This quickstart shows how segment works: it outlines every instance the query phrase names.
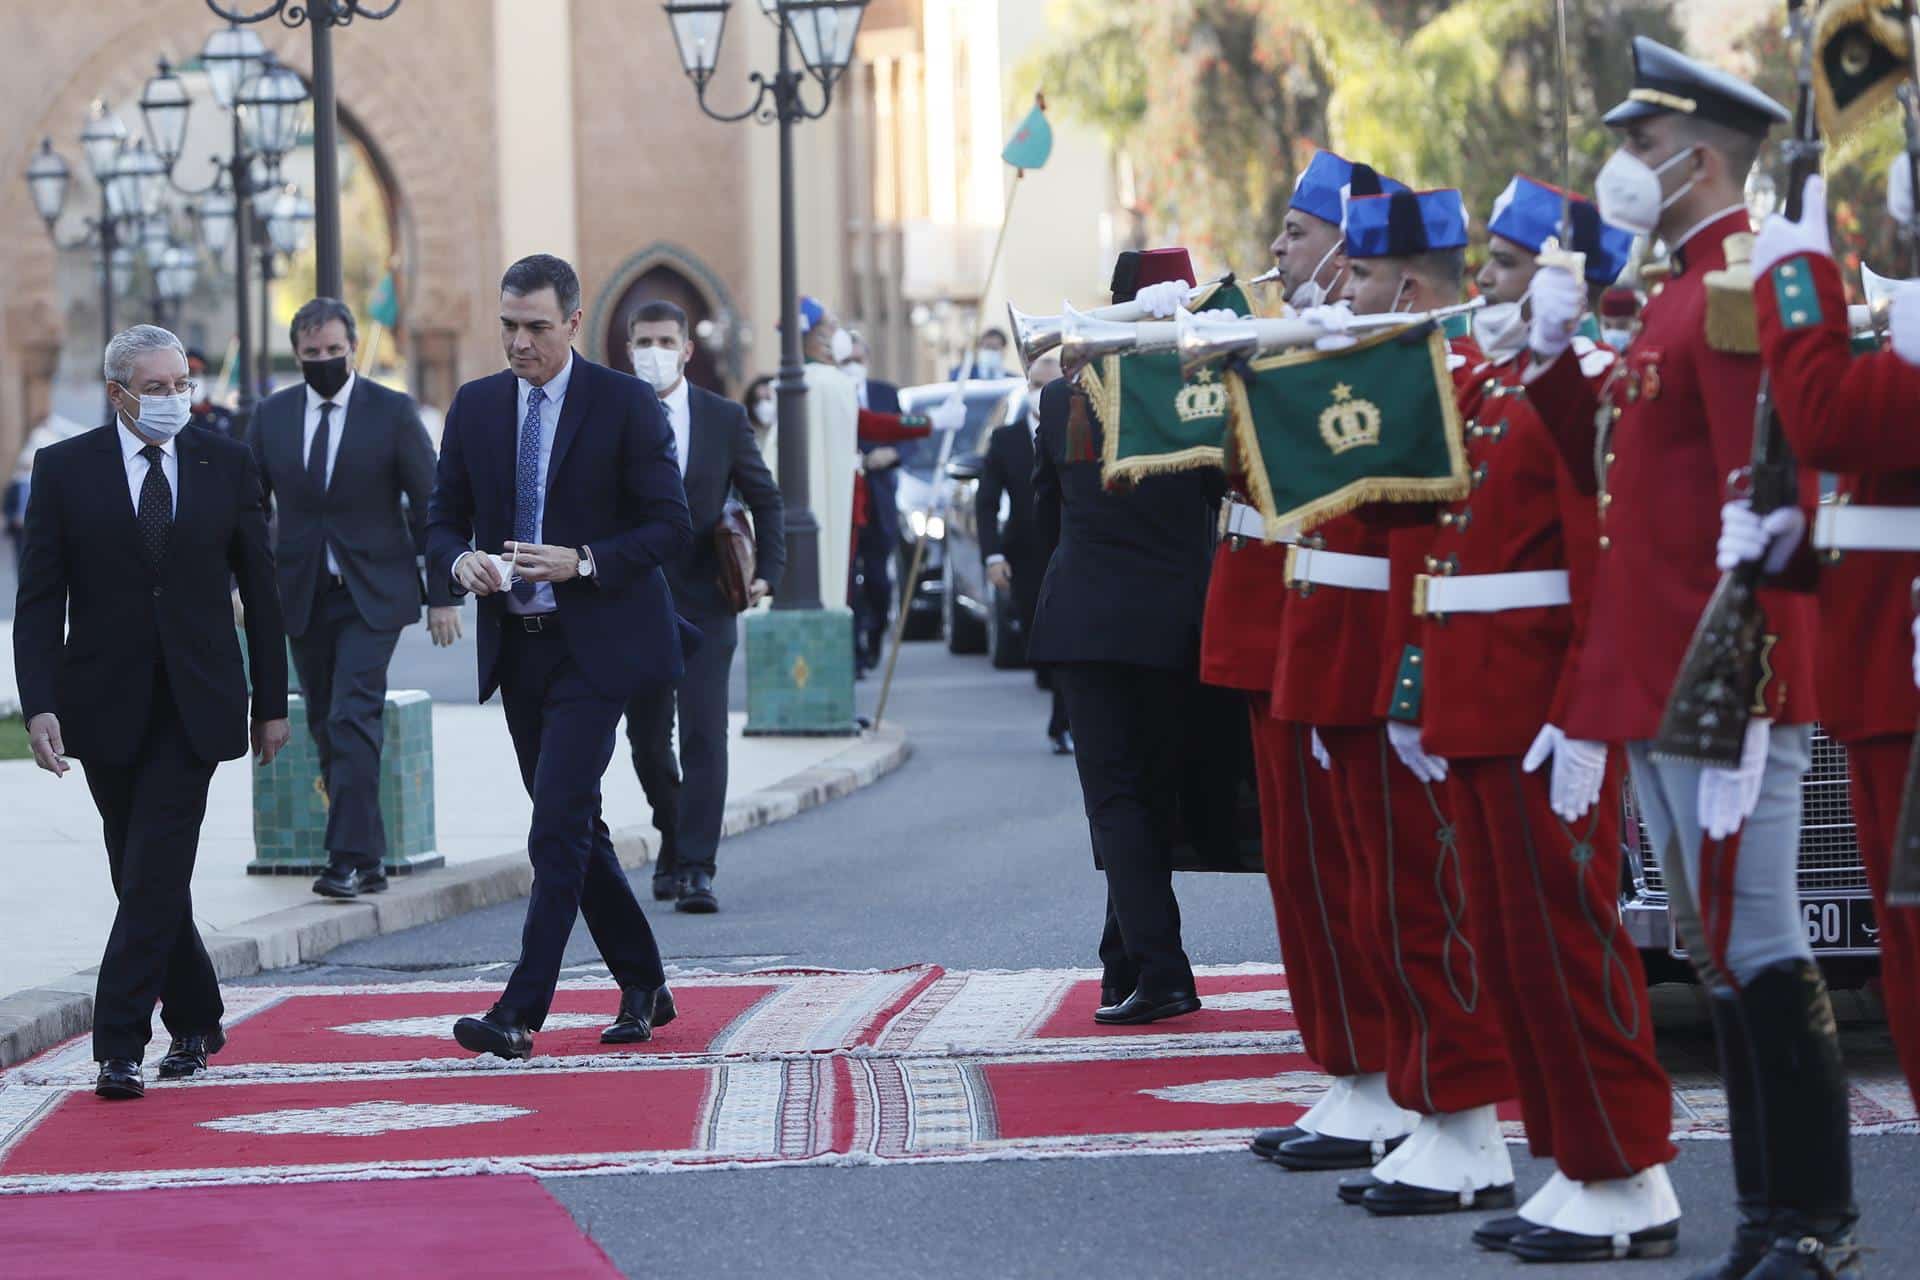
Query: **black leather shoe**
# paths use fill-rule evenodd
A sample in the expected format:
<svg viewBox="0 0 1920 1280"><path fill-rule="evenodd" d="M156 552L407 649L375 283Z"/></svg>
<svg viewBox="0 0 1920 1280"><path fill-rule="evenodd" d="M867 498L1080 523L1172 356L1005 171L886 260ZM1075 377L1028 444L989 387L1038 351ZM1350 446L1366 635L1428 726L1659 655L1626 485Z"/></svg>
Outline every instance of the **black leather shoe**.
<svg viewBox="0 0 1920 1280"><path fill-rule="evenodd" d="M1066 730L1056 734L1049 734L1053 754L1060 756L1070 756L1074 754L1075 746L1071 733Z"/></svg>
<svg viewBox="0 0 1920 1280"><path fill-rule="evenodd" d="M313 892L323 897L336 900L351 900L357 898L361 890L361 876L356 868L337 868L330 866L313 883Z"/></svg>
<svg viewBox="0 0 1920 1280"><path fill-rule="evenodd" d="M1385 1185L1369 1172L1356 1177L1341 1179L1337 1187L1337 1195L1342 1203L1352 1205L1363 1205L1366 1194L1374 1188Z"/></svg>
<svg viewBox="0 0 1920 1280"><path fill-rule="evenodd" d="M615 1021L601 1032L600 1040L603 1044L618 1045L650 1042L654 1030L671 1022L677 1014L671 991L663 986L656 988L634 987L623 990L619 1011Z"/></svg>
<svg viewBox="0 0 1920 1280"><path fill-rule="evenodd" d="M384 869L376 872L359 872L358 891L363 894L374 894L386 892L390 884L389 878Z"/></svg>
<svg viewBox="0 0 1920 1280"><path fill-rule="evenodd" d="M216 1026L211 1033L172 1037L168 1051L159 1066L157 1075L162 1079L188 1078L208 1068L208 1058L223 1049L227 1041L223 1028Z"/></svg>
<svg viewBox="0 0 1920 1280"><path fill-rule="evenodd" d="M1516 1200L1514 1184L1508 1183L1467 1192L1428 1189L1401 1183L1387 1182L1366 1191L1361 1202L1369 1212L1378 1216L1407 1216L1440 1214L1475 1209L1497 1209L1514 1207Z"/></svg>
<svg viewBox="0 0 1920 1280"><path fill-rule="evenodd" d="M1854 1214L1810 1216L1791 1211L1782 1211L1775 1221L1776 1236L1762 1261L1748 1275L1747 1280L1857 1280L1862 1275L1860 1249L1853 1237Z"/></svg>
<svg viewBox="0 0 1920 1280"><path fill-rule="evenodd" d="M129 1059L112 1059L100 1062L95 1092L98 1097L109 1100L134 1100L143 1098L146 1092L139 1062Z"/></svg>
<svg viewBox="0 0 1920 1280"><path fill-rule="evenodd" d="M1316 1171L1370 1169L1378 1158L1370 1141L1309 1134L1282 1144L1272 1159L1283 1167L1297 1171ZM1383 1151L1391 1151L1400 1140L1384 1144Z"/></svg>
<svg viewBox="0 0 1920 1280"><path fill-rule="evenodd" d="M1516 1214L1486 1220L1471 1233L1474 1243L1480 1247L1492 1251L1504 1251L1515 1238L1540 1229L1543 1225Z"/></svg>
<svg viewBox="0 0 1920 1280"><path fill-rule="evenodd" d="M705 871L694 871L687 874L676 905L676 911L693 914L710 914L719 911L717 899L713 891L711 874Z"/></svg>
<svg viewBox="0 0 1920 1280"><path fill-rule="evenodd" d="M1622 1239L1616 1236L1594 1236L1539 1227L1513 1237L1506 1246L1507 1251L1526 1262L1586 1262L1669 1257L1676 1251L1679 1225L1677 1220L1643 1230Z"/></svg>
<svg viewBox="0 0 1920 1280"><path fill-rule="evenodd" d="M487 1053L508 1060L528 1059L531 1054L533 1036L531 1031L513 1014L495 1005L485 1016L460 1018L454 1028L454 1038L463 1048L475 1053Z"/></svg>
<svg viewBox="0 0 1920 1280"><path fill-rule="evenodd" d="M666 902L675 901L681 896L683 881L679 873L669 872L654 875L652 879L652 897L657 902Z"/></svg>
<svg viewBox="0 0 1920 1280"><path fill-rule="evenodd" d="M1729 1249L1705 1268L1691 1273L1687 1280L1744 1280L1766 1258L1774 1238L1772 1209L1759 1200L1742 1197L1738 1206L1740 1217L1736 1224L1733 1239ZM1737 1123L1740 1118L1736 1110L1732 1117ZM1759 1142L1757 1136L1749 1140ZM1740 1140L1736 1131L1736 1144Z"/></svg>
<svg viewBox="0 0 1920 1280"><path fill-rule="evenodd" d="M1296 1125L1260 1131L1250 1141L1249 1148L1256 1155L1269 1160L1274 1158L1282 1144L1293 1139L1309 1135L1307 1131Z"/></svg>
<svg viewBox="0 0 1920 1280"><path fill-rule="evenodd" d="M1149 993L1143 988L1138 988L1117 1005L1104 1006L1094 1012L1095 1021L1107 1025L1138 1025L1195 1012L1203 1006L1195 991L1189 989L1160 994Z"/></svg>

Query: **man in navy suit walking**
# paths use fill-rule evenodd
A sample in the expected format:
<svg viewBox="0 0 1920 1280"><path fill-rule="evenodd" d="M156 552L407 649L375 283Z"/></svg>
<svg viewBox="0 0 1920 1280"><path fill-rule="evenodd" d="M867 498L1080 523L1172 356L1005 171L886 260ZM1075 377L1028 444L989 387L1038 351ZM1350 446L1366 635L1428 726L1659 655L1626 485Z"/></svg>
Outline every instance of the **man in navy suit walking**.
<svg viewBox="0 0 1920 1280"><path fill-rule="evenodd" d="M510 369L461 386L447 412L429 522L428 571L479 597L478 676L482 702L499 689L524 782L535 804L527 847L534 874L519 959L499 1001L483 1016L460 1019L454 1037L468 1050L525 1059L549 1009L576 914L584 914L596 945L622 990L618 1016L600 1037L610 1045L645 1041L676 1014L655 941L602 821L600 781L614 752L616 730L629 699L646 686L672 684L684 672L679 630L662 566L687 554L693 536L671 430L655 392L636 379L584 360L570 349L582 323L580 281L570 264L548 254L517 261L502 278L501 334Z"/></svg>

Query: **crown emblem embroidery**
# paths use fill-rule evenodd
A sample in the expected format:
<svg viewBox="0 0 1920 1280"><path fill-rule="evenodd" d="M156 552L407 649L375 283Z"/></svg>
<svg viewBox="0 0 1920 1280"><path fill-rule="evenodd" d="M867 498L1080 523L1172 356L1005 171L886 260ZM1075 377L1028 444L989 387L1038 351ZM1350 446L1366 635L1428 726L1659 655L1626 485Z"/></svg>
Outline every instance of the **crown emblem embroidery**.
<svg viewBox="0 0 1920 1280"><path fill-rule="evenodd" d="M1379 445L1382 423L1381 411L1371 401L1353 398L1352 390L1345 382L1332 387L1333 403L1321 413L1318 423L1320 434L1333 454L1338 455L1357 447Z"/></svg>
<svg viewBox="0 0 1920 1280"><path fill-rule="evenodd" d="M1175 410L1183 424L1226 416L1228 404L1228 394L1225 386L1216 381L1212 369L1202 369L1194 375L1193 382L1186 384L1177 394L1174 401Z"/></svg>

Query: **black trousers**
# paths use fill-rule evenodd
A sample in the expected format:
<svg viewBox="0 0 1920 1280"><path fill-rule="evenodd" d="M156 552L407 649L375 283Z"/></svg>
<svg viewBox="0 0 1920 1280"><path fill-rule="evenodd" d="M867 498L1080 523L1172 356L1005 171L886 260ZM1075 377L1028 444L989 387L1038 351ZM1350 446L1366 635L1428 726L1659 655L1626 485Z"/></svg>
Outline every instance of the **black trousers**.
<svg viewBox="0 0 1920 1280"><path fill-rule="evenodd" d="M735 615L694 615L687 619L702 632L702 641L686 659L686 672L677 686L650 688L637 693L627 706L627 732L636 774L652 808L662 843L654 874L662 877L697 871L714 874L724 815L728 776L728 684L739 633ZM679 748L676 758L673 740L677 717Z"/></svg>
<svg viewBox="0 0 1920 1280"><path fill-rule="evenodd" d="M190 884L214 763L197 758L190 745L162 665L156 660L154 692L145 736L132 764L112 765L82 761L87 783L102 818L111 879L119 904L99 970L95 999L93 1040L95 1060L142 1058L151 1034L152 1015L158 1002L165 1027L174 1036L206 1033L219 1024L224 1010L216 975L193 920Z"/></svg>
<svg viewBox="0 0 1920 1280"><path fill-rule="evenodd" d="M1128 992L1138 985L1156 994L1192 989L1193 971L1182 946L1179 907L1172 888L1171 817L1174 809L1180 718L1192 677L1180 672L1115 663L1068 663L1052 667L1053 681L1063 691L1076 743L1076 760L1096 863L1104 870L1109 893L1101 951L1105 983Z"/></svg>
<svg viewBox="0 0 1920 1280"><path fill-rule="evenodd" d="M665 978L655 939L615 851L601 813L601 779L612 757L623 701L601 694L580 675L557 625L529 634L515 615L506 616L499 662L503 703L523 779L534 804L528 844L533 876L519 958L499 1004L531 1028L538 1029L547 1015L576 917L583 915L602 958L622 988L660 986Z"/></svg>
<svg viewBox="0 0 1920 1280"><path fill-rule="evenodd" d="M855 617L856 657L867 667L877 666L884 657L894 596L891 572L896 539L870 524L860 530L854 558L852 590L850 594Z"/></svg>
<svg viewBox="0 0 1920 1280"><path fill-rule="evenodd" d="M325 844L331 865L371 873L381 870L388 848L380 806L380 779L388 669L400 632L371 629L364 621L348 589L333 586L331 576L324 574L309 626L303 635L289 639L306 706L309 730L315 744L327 790L328 816Z"/></svg>

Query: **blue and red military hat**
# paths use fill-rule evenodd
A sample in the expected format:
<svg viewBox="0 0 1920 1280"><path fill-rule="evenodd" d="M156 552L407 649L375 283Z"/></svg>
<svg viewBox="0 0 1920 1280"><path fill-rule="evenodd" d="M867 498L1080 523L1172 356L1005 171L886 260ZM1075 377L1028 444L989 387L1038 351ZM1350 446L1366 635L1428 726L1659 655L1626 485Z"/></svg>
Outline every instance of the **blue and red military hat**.
<svg viewBox="0 0 1920 1280"><path fill-rule="evenodd" d="M1386 194L1367 196L1356 195L1348 202L1344 230L1347 256L1358 259L1397 258L1466 247L1467 241L1467 220L1463 197L1457 188L1416 192L1404 189Z"/></svg>
<svg viewBox="0 0 1920 1280"><path fill-rule="evenodd" d="M1368 165L1352 162L1328 150L1317 150L1297 180L1290 202L1290 208L1313 216L1336 227L1342 226L1345 205L1351 196L1372 195L1406 190L1404 184L1378 174Z"/></svg>
<svg viewBox="0 0 1920 1280"><path fill-rule="evenodd" d="M1488 226L1489 233L1512 242L1533 253L1538 253L1549 238L1558 238L1564 195L1558 188L1518 174L1496 200ZM1583 196L1571 196L1572 245L1565 246L1586 256L1586 281L1604 287L1612 284L1623 270L1632 252L1634 235L1601 220L1597 207Z"/></svg>

